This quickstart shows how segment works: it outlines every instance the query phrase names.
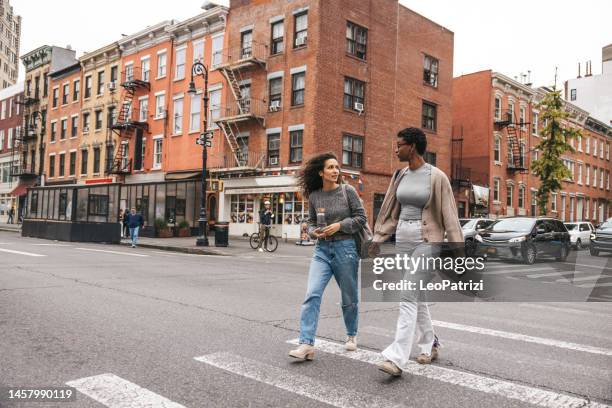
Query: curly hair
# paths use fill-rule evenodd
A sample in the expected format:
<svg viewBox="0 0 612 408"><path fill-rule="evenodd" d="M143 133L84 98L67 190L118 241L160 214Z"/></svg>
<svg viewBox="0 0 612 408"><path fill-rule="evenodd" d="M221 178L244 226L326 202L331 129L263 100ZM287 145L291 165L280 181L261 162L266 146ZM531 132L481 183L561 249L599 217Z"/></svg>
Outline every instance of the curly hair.
<svg viewBox="0 0 612 408"><path fill-rule="evenodd" d="M323 179L319 174L324 168L325 162L330 159L338 160L336 155L332 152L326 152L312 157L305 163L302 170L297 177L298 179L297 185L303 190L305 196L308 197L311 193L320 189L323 187ZM338 177L338 183L342 183L342 178Z"/></svg>

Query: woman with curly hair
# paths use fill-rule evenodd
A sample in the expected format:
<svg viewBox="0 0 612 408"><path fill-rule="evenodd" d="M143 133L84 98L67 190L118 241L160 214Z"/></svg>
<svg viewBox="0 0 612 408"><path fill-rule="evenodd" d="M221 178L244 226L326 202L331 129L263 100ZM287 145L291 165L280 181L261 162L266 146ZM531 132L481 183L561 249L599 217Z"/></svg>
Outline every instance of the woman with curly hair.
<svg viewBox="0 0 612 408"><path fill-rule="evenodd" d="M354 188L348 185L343 185L340 176L340 169L335 153L323 153L311 158L305 165L299 179L299 184L309 201L309 211L308 232L312 238L318 239L310 266L306 295L301 309L299 347L289 352L290 357L307 360L312 360L314 356L314 344L323 292L333 275L341 291L343 316L347 334L346 349L350 351L356 350L357 346L356 339L358 323L358 274L359 259L353 234L360 230L367 222L364 208L358 195Z"/></svg>

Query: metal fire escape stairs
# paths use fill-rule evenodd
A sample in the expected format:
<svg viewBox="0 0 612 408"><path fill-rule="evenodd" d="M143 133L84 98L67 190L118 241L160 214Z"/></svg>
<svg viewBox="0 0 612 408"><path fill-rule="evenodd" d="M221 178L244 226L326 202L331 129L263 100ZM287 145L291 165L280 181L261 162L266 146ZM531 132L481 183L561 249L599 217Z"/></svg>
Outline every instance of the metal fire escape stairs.
<svg viewBox="0 0 612 408"><path fill-rule="evenodd" d="M523 137L523 129L531 124L527 122L514 123L515 116L513 111L506 112L506 117L500 120L496 120L495 124L498 130L506 128L507 134L508 146L511 153L511 157L509 157L508 170L514 172L518 172L521 174L528 174L528 167L526 163L527 159L527 149L521 149L522 144L526 143L526 141Z"/></svg>
<svg viewBox="0 0 612 408"><path fill-rule="evenodd" d="M112 134L118 135L118 141L113 158L107 159L107 174L123 175L130 174L132 170L132 160L129 156L129 151L125 153L122 141L129 140L134 134L135 130L139 128L148 130L148 123L139 117L134 120L134 100L136 91L142 89L150 90L150 84L148 80L136 79L134 75L140 72L140 68L134 68L130 76L125 76L125 80L120 84L123 88L121 102L116 120L110 127L111 131L107 141L107 146L113 146ZM137 114L142 115L138 110ZM122 75L126 75L125 71Z"/></svg>

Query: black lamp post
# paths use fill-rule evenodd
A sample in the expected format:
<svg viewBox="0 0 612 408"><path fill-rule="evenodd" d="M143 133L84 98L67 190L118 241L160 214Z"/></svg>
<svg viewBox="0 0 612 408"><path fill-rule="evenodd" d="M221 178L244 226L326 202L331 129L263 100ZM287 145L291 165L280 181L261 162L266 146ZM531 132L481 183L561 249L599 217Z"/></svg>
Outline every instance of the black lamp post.
<svg viewBox="0 0 612 408"><path fill-rule="evenodd" d="M199 235L196 241L196 246L209 246L207 231L207 226L208 222L207 217L206 177L207 169L207 148L211 146L213 133L208 131L208 122L207 118L208 112L208 69L205 65L198 61L193 64L191 78L189 85L188 93L193 95L197 93L194 81L194 76L201 75L204 80L204 85L203 100L204 104L203 125L204 128L202 133L196 141L196 144L202 146L202 173L201 188L202 192L199 222Z"/></svg>

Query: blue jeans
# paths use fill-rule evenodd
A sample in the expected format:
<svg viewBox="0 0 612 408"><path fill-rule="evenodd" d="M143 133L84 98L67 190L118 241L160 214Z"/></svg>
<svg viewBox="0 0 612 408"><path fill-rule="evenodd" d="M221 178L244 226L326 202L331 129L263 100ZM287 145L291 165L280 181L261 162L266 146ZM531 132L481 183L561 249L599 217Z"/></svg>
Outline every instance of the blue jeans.
<svg viewBox="0 0 612 408"><path fill-rule="evenodd" d="M325 288L333 275L341 291L343 317L348 336L356 336L358 326L358 276L359 258L357 253L355 241L351 239L336 241L328 241L320 240L315 248L309 271L307 293L301 309L300 330L299 344L305 344L314 345L315 338L319 317L321 301Z"/></svg>
<svg viewBox="0 0 612 408"><path fill-rule="evenodd" d="M130 236L132 244L133 245L137 245L139 231L139 227L135 227L133 228L129 228L130 232Z"/></svg>

